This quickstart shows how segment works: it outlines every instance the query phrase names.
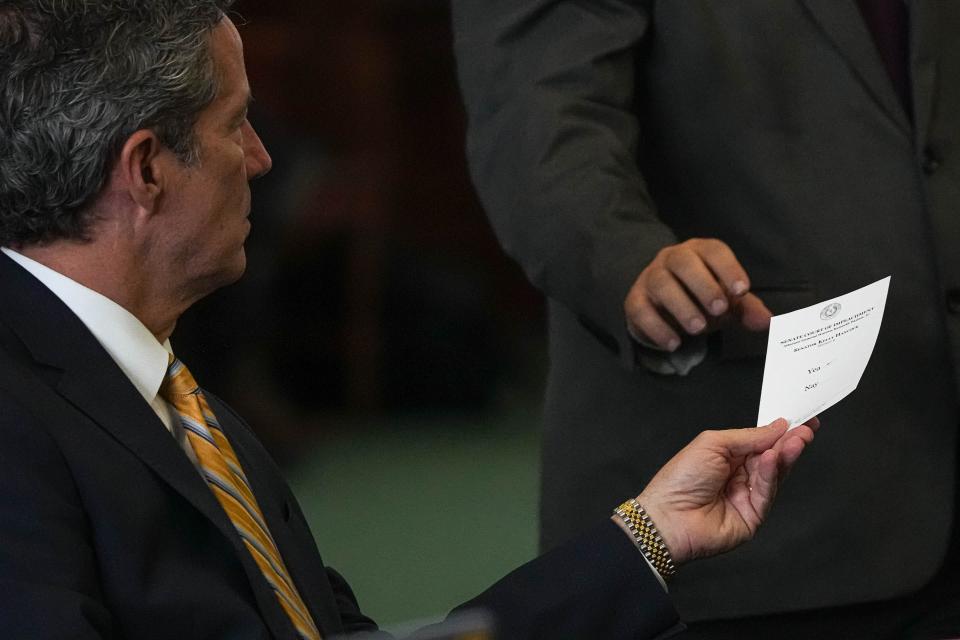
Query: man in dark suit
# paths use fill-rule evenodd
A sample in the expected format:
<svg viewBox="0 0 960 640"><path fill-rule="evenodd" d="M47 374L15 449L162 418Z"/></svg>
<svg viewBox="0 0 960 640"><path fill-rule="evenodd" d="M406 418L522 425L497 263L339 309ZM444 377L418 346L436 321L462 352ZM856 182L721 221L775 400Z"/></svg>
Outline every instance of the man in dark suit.
<svg viewBox="0 0 960 640"><path fill-rule="evenodd" d="M180 315L198 299L240 277L245 267L244 242L249 231L249 181L269 171L271 160L246 116L250 97L239 34L226 14L230 0L23 0L0 3L0 343L0 633L3 638L158 638L316 638L378 629L361 611L345 579L323 564L302 514L273 462L240 418L200 386L172 353L169 339ZM764 428L705 433L671 461L639 497L580 539L524 566L464 606L492 613L499 638L648 637L678 629L678 618L656 573L694 558L726 550L753 536L776 494L777 484L814 435L808 426L787 434L785 421Z"/></svg>
<svg viewBox="0 0 960 640"><path fill-rule="evenodd" d="M817 450L760 543L697 565L678 580L677 606L691 620L735 618L884 601L847 619L809 616L815 625L850 624L850 637L880 637L857 621L864 617L891 631L906 623L924 596L891 620L887 601L947 580L955 554L946 552L956 526L955 503L960 332L960 2L931 0L453 0L454 28L460 78L469 118L468 150L474 182L502 244L549 299L550 360L543 455L541 542L547 549L574 535L602 512L597 497L621 491L651 473L660 457L687 439L706 418L728 424L747 424L756 417L769 315L799 308L893 275L884 324L872 361L856 393L828 413L835 445ZM754 631L757 638L794 631L803 638L810 632L796 618L769 620ZM737 638L751 637L746 620L730 627Z"/></svg>

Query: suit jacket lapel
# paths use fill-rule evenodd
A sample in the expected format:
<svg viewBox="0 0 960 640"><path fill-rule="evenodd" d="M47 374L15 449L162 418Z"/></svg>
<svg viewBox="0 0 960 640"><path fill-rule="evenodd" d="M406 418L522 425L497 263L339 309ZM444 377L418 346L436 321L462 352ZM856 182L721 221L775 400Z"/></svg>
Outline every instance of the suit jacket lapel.
<svg viewBox="0 0 960 640"><path fill-rule="evenodd" d="M151 409L105 352L95 353L93 349L79 348L76 355L82 355L85 350L91 364L97 366L97 376L91 376L90 371L67 366L56 390L65 398L134 454L160 478L201 512L234 543L239 552L241 548L232 524L196 469Z"/></svg>
<svg viewBox="0 0 960 640"><path fill-rule="evenodd" d="M814 20L829 38L873 98L894 122L906 133L912 135L912 127L907 114L902 106L869 31L855 2L847 0L801 0Z"/></svg>
<svg viewBox="0 0 960 640"><path fill-rule="evenodd" d="M47 288L6 256L0 253L0 299L5 301L0 307L0 320L10 327L38 363L59 369L61 373L54 385L58 393L133 453L163 481L195 507L220 530L233 547L251 580L260 608L276 637L292 637L293 629L239 537L233 525L196 469L153 411L115 363L75 315Z"/></svg>
<svg viewBox="0 0 960 640"><path fill-rule="evenodd" d="M0 253L0 295L5 302L0 309L0 317L19 337L36 361L60 370L61 374L55 386L57 392L131 451L161 478L223 530L231 524L192 464L158 418L115 363L77 317L51 292L31 275Z"/></svg>
<svg viewBox="0 0 960 640"><path fill-rule="evenodd" d="M956 25L960 20L960 11L955 7L944 7L944 3L938 0L915 0L909 3L911 24L910 45L911 49L910 62L916 133L918 148L924 147L933 114L933 106L938 86L940 57L943 44L941 40L946 32L945 24L950 24L949 18L945 13L954 12L952 24Z"/></svg>

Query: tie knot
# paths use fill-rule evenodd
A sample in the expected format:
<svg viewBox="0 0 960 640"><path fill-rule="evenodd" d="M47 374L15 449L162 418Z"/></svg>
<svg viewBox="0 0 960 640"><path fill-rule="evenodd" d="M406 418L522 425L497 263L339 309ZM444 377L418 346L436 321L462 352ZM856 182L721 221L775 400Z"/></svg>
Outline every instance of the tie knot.
<svg viewBox="0 0 960 640"><path fill-rule="evenodd" d="M171 354L166 376L160 390L160 396L169 401L174 397L181 397L196 394L199 389L198 385L194 378L186 366Z"/></svg>

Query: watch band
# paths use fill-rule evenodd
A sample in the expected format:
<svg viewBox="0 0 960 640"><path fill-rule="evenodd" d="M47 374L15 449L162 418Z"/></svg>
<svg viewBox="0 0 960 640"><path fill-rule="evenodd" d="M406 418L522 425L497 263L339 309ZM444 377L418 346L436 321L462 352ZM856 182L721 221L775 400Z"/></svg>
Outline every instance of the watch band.
<svg viewBox="0 0 960 640"><path fill-rule="evenodd" d="M634 499L630 499L619 506L614 510L614 514L623 521L634 537L634 541L640 551L661 576L665 579L675 574L676 569L670 552L649 516L641 505Z"/></svg>

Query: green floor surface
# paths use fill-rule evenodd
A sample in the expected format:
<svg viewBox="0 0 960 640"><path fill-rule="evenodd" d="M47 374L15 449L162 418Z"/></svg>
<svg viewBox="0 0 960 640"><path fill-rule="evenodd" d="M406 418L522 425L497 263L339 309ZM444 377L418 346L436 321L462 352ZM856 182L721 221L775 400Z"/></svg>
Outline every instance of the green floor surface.
<svg viewBox="0 0 960 640"><path fill-rule="evenodd" d="M475 418L403 418L380 422L375 429L358 425L323 443L287 472L290 483L303 508L326 562L348 577L364 610L387 629L400 630L404 621L437 618L535 555L539 441L536 411L523 411Z"/></svg>

